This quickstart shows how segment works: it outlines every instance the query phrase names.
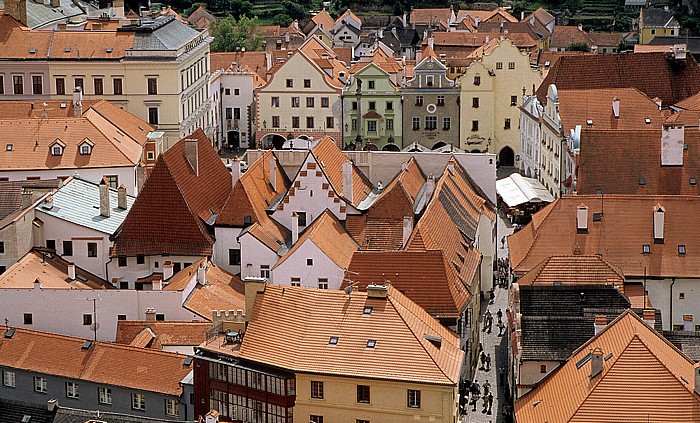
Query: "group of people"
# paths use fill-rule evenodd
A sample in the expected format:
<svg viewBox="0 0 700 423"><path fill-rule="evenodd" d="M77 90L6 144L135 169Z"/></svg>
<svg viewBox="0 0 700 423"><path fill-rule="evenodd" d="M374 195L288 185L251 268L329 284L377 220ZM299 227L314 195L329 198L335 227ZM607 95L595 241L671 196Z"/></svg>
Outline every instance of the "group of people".
<svg viewBox="0 0 700 423"><path fill-rule="evenodd" d="M484 319L483 323L482 332L486 332L490 334L492 332L493 320L493 316L490 310L487 309L486 313L484 315ZM496 314L497 318L497 326L499 330L498 336L503 336L505 329L505 325L503 321L503 311L499 308Z"/></svg>
<svg viewBox="0 0 700 423"><path fill-rule="evenodd" d="M469 390L470 396L469 404L472 408L471 410L472 412L476 411L477 403L481 397L483 404L482 413L492 415L493 394L491 391L491 385L489 381L485 379L483 386L479 384L478 381L474 381L471 385ZM483 387L483 395L482 392L482 388Z"/></svg>
<svg viewBox="0 0 700 423"><path fill-rule="evenodd" d="M495 281L498 286L504 289L508 287L509 277L509 260L506 256L506 258L497 258L497 269L495 273L496 281Z"/></svg>

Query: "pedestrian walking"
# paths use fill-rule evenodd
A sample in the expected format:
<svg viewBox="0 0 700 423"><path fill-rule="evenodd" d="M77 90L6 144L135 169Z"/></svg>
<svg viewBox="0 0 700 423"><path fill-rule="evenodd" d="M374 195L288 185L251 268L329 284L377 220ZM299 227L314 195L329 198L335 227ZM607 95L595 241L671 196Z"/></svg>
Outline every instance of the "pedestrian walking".
<svg viewBox="0 0 700 423"><path fill-rule="evenodd" d="M487 318L487 327L488 325L487 333L489 333L489 335L492 331L493 317L489 312L489 314Z"/></svg>
<svg viewBox="0 0 700 423"><path fill-rule="evenodd" d="M483 385L484 390L484 394L489 394L490 392L491 385L489 381L487 380L486 380Z"/></svg>
<svg viewBox="0 0 700 423"><path fill-rule="evenodd" d="M501 308L499 308L497 312L497 317L499 322L503 321L502 320L503 313Z"/></svg>
<svg viewBox="0 0 700 423"><path fill-rule="evenodd" d="M481 395L481 388L479 383L477 382L479 381L474 381L475 391L477 395Z"/></svg>
<svg viewBox="0 0 700 423"><path fill-rule="evenodd" d="M485 371L489 371L491 367L491 358L490 353L488 353L486 359L486 366Z"/></svg>
<svg viewBox="0 0 700 423"><path fill-rule="evenodd" d="M489 393L487 397L488 403L488 409L487 414L491 415L492 413L493 396L492 393Z"/></svg>
<svg viewBox="0 0 700 423"><path fill-rule="evenodd" d="M472 393L470 399L470 404L472 407L471 411L474 412L476 411L476 408L479 396L475 393Z"/></svg>
<svg viewBox="0 0 700 423"><path fill-rule="evenodd" d="M506 236L504 235L501 240L502 247L500 248L505 248Z"/></svg>
<svg viewBox="0 0 700 423"><path fill-rule="evenodd" d="M504 332L505 326L504 322L501 320L499 320L498 325L499 331L498 335L499 337L503 336Z"/></svg>
<svg viewBox="0 0 700 423"><path fill-rule="evenodd" d="M480 357L481 365L480 369L482 370L485 369L485 364L486 356L485 352L482 351Z"/></svg>
<svg viewBox="0 0 700 423"><path fill-rule="evenodd" d="M483 406L482 413L484 414L487 412L488 408L488 395L486 394L485 393L482 397Z"/></svg>

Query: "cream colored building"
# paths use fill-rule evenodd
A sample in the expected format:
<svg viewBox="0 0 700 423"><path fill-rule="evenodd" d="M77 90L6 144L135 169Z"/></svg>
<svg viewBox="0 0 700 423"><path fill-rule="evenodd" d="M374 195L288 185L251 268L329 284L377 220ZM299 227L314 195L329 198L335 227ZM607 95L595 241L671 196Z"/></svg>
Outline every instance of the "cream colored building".
<svg viewBox="0 0 700 423"><path fill-rule="evenodd" d="M461 93L460 98L461 111L460 136L460 148L469 151L479 150L497 153L500 166L519 166L520 140L519 121L523 92L533 92L539 86L543 79L540 73L530 67L529 56L521 52L509 39L503 39L495 47L484 53L481 58L471 63L460 80Z"/></svg>

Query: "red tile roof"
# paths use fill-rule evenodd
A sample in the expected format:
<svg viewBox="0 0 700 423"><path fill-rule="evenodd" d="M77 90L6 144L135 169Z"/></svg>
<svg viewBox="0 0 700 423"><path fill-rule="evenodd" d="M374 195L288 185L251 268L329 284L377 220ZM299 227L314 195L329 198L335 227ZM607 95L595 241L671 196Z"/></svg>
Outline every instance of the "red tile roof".
<svg viewBox="0 0 700 423"><path fill-rule="evenodd" d="M694 363L682 352L646 324L633 312L628 310L612 322L602 331L574 352L566 362L547 376L530 391L515 402L515 417L519 423L610 422L639 422L643 421L684 422L698 421L700 414L700 399L694 391ZM596 353L600 354L602 365L600 373L591 377L593 359L582 361Z"/></svg>
<svg viewBox="0 0 700 423"><path fill-rule="evenodd" d="M691 54L684 60L675 60L665 53L624 53L614 54L563 56L552 66L543 82L537 90L537 98L545 104L547 91L550 84L555 84L558 89L636 88L651 98L658 97L662 99L664 105L671 105L700 92L700 68Z"/></svg>
<svg viewBox="0 0 700 423"><path fill-rule="evenodd" d="M552 256L545 259L517 281L521 285L554 285L558 284L565 285L614 285L622 287L624 280L624 275L618 267L608 262L601 257L593 255L593 256L572 255L570 256Z"/></svg>
<svg viewBox="0 0 700 423"><path fill-rule="evenodd" d="M452 10L448 8L417 8L410 11L409 20L410 24L419 25L434 25L441 20L450 21Z"/></svg>
<svg viewBox="0 0 700 423"><path fill-rule="evenodd" d="M222 69L226 70L233 64L239 65L238 67L242 68L246 67L257 74L262 78L264 78L267 70L267 65L266 52L246 51L248 52L211 52L210 59L211 64L210 71L212 73Z"/></svg>
<svg viewBox="0 0 700 423"><path fill-rule="evenodd" d="M126 345L132 345L142 333L148 333L148 341L143 347L159 350L166 346L197 346L206 340L206 334L212 327L210 322L153 321L125 321L121 320L117 322L117 329L115 343ZM155 337L148 332L149 328Z"/></svg>
<svg viewBox="0 0 700 423"><path fill-rule="evenodd" d="M619 195L606 195L588 195L562 196L533 216L532 222L519 231L509 236L508 241L512 268L519 274L528 272L550 256L566 254L599 255L608 262L620 268L627 278L633 277L638 278L645 274L655 277L696 277L700 272L700 262L694 258L700 253L700 224L696 211L700 206L700 197L677 196ZM665 208L664 244L654 243L653 226L653 209L658 204ZM578 233L576 217L579 205L588 206L588 233ZM641 247L646 244L650 246L650 254L643 254ZM593 221L593 213L604 213L599 221ZM686 254L678 254L678 245L686 246Z"/></svg>
<svg viewBox="0 0 700 423"><path fill-rule="evenodd" d="M82 278L72 280L68 279L68 270L69 262L57 255L42 251L32 249L0 275L0 289L33 289L35 281L39 282L42 288L47 289L98 290L111 289L114 287L106 281L76 266L76 275Z"/></svg>
<svg viewBox="0 0 700 423"><path fill-rule="evenodd" d="M173 353L169 353L103 342L94 342L86 349L81 348L87 340L68 336L17 328L11 338L3 337L0 346L0 366L42 374L50 375L102 384L177 396L181 395L182 389L180 382L192 369L184 364L186 356Z"/></svg>
<svg viewBox="0 0 700 423"><path fill-rule="evenodd" d="M169 254L191 256L211 256L214 237L208 232L205 222L213 222L214 215L220 213L231 192L231 177L203 131L199 129L192 134L184 138L160 155L157 162L130 211L117 233L111 256L131 256L139 254L152 255ZM196 139L198 147L198 175L185 157L185 139Z"/></svg>

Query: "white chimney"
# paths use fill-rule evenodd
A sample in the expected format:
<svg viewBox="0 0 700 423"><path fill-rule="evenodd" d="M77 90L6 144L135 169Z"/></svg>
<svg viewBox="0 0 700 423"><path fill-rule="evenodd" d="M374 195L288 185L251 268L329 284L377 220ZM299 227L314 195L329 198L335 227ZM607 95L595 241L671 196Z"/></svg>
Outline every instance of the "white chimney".
<svg viewBox="0 0 700 423"><path fill-rule="evenodd" d="M345 198L349 201L352 205L354 201L353 198L353 192L352 169L352 163L349 161L345 161L342 165L343 189L343 194Z"/></svg>
<svg viewBox="0 0 700 423"><path fill-rule="evenodd" d="M270 159L269 164L270 176L269 174L270 183L274 191L277 192L277 190L276 161L274 157Z"/></svg>
<svg viewBox="0 0 700 423"><path fill-rule="evenodd" d="M232 162L231 163L232 185L233 186L235 186L238 180L240 179L242 172L240 159L236 156Z"/></svg>
<svg viewBox="0 0 700 423"><path fill-rule="evenodd" d="M107 181L106 177L103 177L99 184L99 189L100 211L100 215L106 217L110 217L109 189L108 181Z"/></svg>
<svg viewBox="0 0 700 423"><path fill-rule="evenodd" d="M401 168L403 172L404 172L408 170L408 164L407 162L403 162L402 164L402 168Z"/></svg>
<svg viewBox="0 0 700 423"><path fill-rule="evenodd" d="M366 287L367 293L367 298L376 299L386 299L388 295L388 285L383 285L371 284Z"/></svg>
<svg viewBox="0 0 700 423"><path fill-rule="evenodd" d="M124 184L121 184L118 189L118 208L124 210L128 209L127 208L127 201L126 188Z"/></svg>
<svg viewBox="0 0 700 423"><path fill-rule="evenodd" d="M185 156L187 160L197 176L199 175L198 170L198 141L195 139L185 139Z"/></svg>
<svg viewBox="0 0 700 423"><path fill-rule="evenodd" d="M434 177L431 173L426 181L425 189L424 191L424 195L426 200L426 204L430 201L435 189L435 181Z"/></svg>
<svg viewBox="0 0 700 423"><path fill-rule="evenodd" d="M293 22L293 27L297 30L299 30L299 24L298 20L295 19Z"/></svg>
<svg viewBox="0 0 700 423"><path fill-rule="evenodd" d="M163 265L163 280L166 281L173 276L174 270L172 262L168 261L166 261Z"/></svg>
<svg viewBox="0 0 700 423"><path fill-rule="evenodd" d="M68 279L71 280L71 281L76 279L76 267L74 263L69 263L67 267L67 269Z"/></svg>
<svg viewBox="0 0 700 423"><path fill-rule="evenodd" d="M643 320L646 324L652 328L654 328L655 324L655 310L653 309L644 309L643 312Z"/></svg>
<svg viewBox="0 0 700 423"><path fill-rule="evenodd" d="M36 290L42 289L41 288L41 281L37 278L36 278L33 284L33 288Z"/></svg>
<svg viewBox="0 0 700 423"><path fill-rule="evenodd" d="M693 314L684 314L683 317L683 330L686 331L693 331L695 330L694 325L694 318Z"/></svg>
<svg viewBox="0 0 700 423"><path fill-rule="evenodd" d="M201 285L205 285L206 283L206 263L204 260L199 266L197 269L196 279L197 277L197 283Z"/></svg>
<svg viewBox="0 0 700 423"><path fill-rule="evenodd" d="M72 103L74 110L74 117L78 117L82 116L82 101L83 97L82 88L80 87L76 87L73 92L73 96Z"/></svg>
<svg viewBox="0 0 700 423"><path fill-rule="evenodd" d="M29 191L23 191L21 195L21 208L24 209L32 205L33 196L33 192Z"/></svg>
<svg viewBox="0 0 700 423"><path fill-rule="evenodd" d="M451 157L447 164L447 169L450 174L454 175L455 171L455 164L454 157Z"/></svg>
<svg viewBox="0 0 700 423"><path fill-rule="evenodd" d="M377 33L377 37L378 39L382 39L383 37L383 29L380 28Z"/></svg>
<svg viewBox="0 0 700 423"><path fill-rule="evenodd" d="M57 399L51 399L47 401L47 411L52 412L53 412L58 405L58 403Z"/></svg>
<svg viewBox="0 0 700 423"><path fill-rule="evenodd" d="M579 233L584 232L585 234L588 230L588 207L582 203L577 209L577 229Z"/></svg>
<svg viewBox="0 0 700 423"><path fill-rule="evenodd" d="M582 24L583 23L579 23L578 25L578 29L579 31L583 31Z"/></svg>
<svg viewBox="0 0 700 423"><path fill-rule="evenodd" d="M654 207L653 222L654 240L659 243L663 243L664 237L664 209L661 205L657 203L658 204Z"/></svg>
<svg viewBox="0 0 700 423"><path fill-rule="evenodd" d="M156 319L156 313L154 308L147 308L145 314L146 318L144 319L147 321L155 321Z"/></svg>
<svg viewBox="0 0 700 423"><path fill-rule="evenodd" d="M205 419L205 423L219 423L219 412L215 410L211 410L210 412L206 414Z"/></svg>
<svg viewBox="0 0 700 423"><path fill-rule="evenodd" d="M161 279L157 279L152 282L152 290L154 291L158 291L162 290L163 287L163 283Z"/></svg>
<svg viewBox="0 0 700 423"><path fill-rule="evenodd" d="M615 118L619 118L620 116L620 99L616 97L614 99L613 97L612 104L613 114Z"/></svg>
<svg viewBox="0 0 700 423"><path fill-rule="evenodd" d="M407 26L407 15L405 11L404 10L402 17L402 24L405 29Z"/></svg>
<svg viewBox="0 0 700 423"><path fill-rule="evenodd" d="M604 315L596 315L594 318L594 334L596 335L604 329L607 325L607 317Z"/></svg>
<svg viewBox="0 0 700 423"><path fill-rule="evenodd" d="M293 212L292 215L291 228L292 244L294 245L298 241L299 229L298 215L297 212Z"/></svg>
<svg viewBox="0 0 700 423"><path fill-rule="evenodd" d="M413 229L413 220L412 216L404 216L403 221L403 231L402 248L405 247L412 233Z"/></svg>
<svg viewBox="0 0 700 423"><path fill-rule="evenodd" d="M431 33L428 39L428 46L432 49L434 49L434 33Z"/></svg>
<svg viewBox="0 0 700 423"><path fill-rule="evenodd" d="M596 349L591 352L591 373L590 378L592 379L602 372L603 368L603 353L601 349Z"/></svg>

